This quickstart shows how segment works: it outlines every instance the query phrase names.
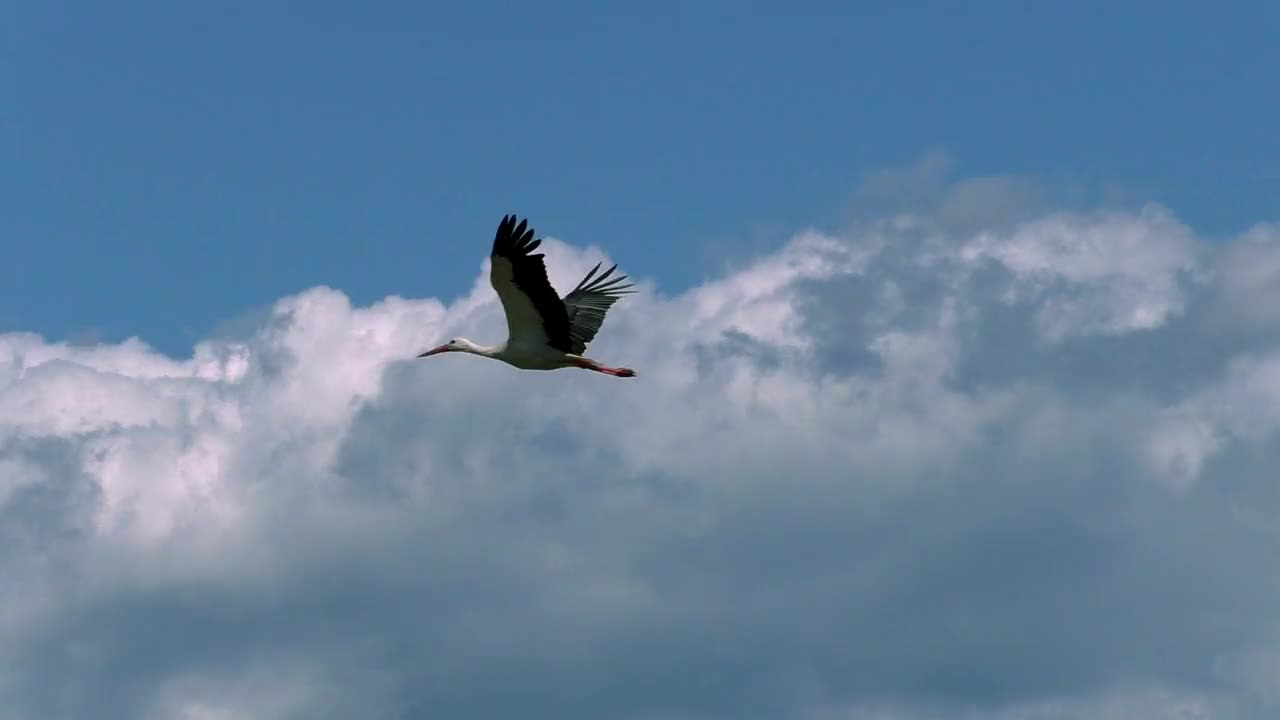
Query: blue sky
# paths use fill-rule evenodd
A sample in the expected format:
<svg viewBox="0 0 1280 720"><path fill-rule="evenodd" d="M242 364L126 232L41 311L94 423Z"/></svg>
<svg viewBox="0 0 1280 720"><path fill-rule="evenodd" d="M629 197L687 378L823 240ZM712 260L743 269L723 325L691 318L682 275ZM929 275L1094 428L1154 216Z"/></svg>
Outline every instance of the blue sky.
<svg viewBox="0 0 1280 720"><path fill-rule="evenodd" d="M498 218L509 210L530 216L538 230L581 244L602 244L629 271L678 291L717 271L723 258L775 246L798 228L839 223L861 176L941 149L964 175L1019 174L1104 195L1109 187L1128 188L1130 201L1160 200L1206 235L1237 232L1258 219L1275 218L1280 186L1274 129L1280 126L1280 94L1270 91L1280 59L1280 7L1272 3L966 3L917 2L701 3L128 3L10 3L4 14L0 76L0 234L7 250L0 281L0 326L60 338L92 330L108 341L136 335L178 356L220 322L317 283L339 287L362 304L390 294L453 297L470 286Z"/></svg>

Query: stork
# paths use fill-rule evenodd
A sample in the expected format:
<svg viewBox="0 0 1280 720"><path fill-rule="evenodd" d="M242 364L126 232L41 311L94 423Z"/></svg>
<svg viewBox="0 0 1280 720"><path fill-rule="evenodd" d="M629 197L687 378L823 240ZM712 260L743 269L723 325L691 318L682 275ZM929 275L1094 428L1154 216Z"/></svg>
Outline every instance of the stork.
<svg viewBox="0 0 1280 720"><path fill-rule="evenodd" d="M532 253L542 243L524 218L517 224L515 215L506 215L498 226L491 254L490 281L503 306L510 338L504 343L491 347L479 345L461 336L416 356L422 358L448 352L463 352L500 360L519 369L542 370L576 367L618 377L636 377L633 369L609 367L582 355L601 327L607 311L621 296L632 293L633 283L623 284L626 274L607 280L617 268L617 264L596 277L602 263L598 263L575 288L561 299L548 280L543 253Z"/></svg>

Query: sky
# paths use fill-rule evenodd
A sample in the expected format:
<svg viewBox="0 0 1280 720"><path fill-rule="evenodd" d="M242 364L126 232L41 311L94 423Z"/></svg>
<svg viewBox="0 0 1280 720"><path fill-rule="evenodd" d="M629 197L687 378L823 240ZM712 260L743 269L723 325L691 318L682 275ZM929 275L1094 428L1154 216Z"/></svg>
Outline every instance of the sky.
<svg viewBox="0 0 1280 720"><path fill-rule="evenodd" d="M363 304L391 294L456 297L467 289L497 219L509 211L531 216L539 229L610 248L627 267L678 292L712 276L735 256L777 246L795 228L844 222L862 175L941 151L966 175L1032 175L1078 204L1165 202L1200 231L1215 237L1240 232L1280 202L1280 165L1273 147L1280 109L1270 70L1280 64L1280 8L1264 1L1215 6L1197 3L969 3L963 12L940 2L820 3L408 3L256 2L103 4L55 1L7 4L0 28L0 235L11 250L0 274L1 324L58 338L140 339L178 356L230 317L258 311L280 296L320 284L341 288Z"/></svg>
<svg viewBox="0 0 1280 720"><path fill-rule="evenodd" d="M1060 720L1150 717L1257 720L1280 712L1280 486L1280 175L1275 4L1017 3L732 4L221 4L217 7L49 2L6 5L0 29L0 239L0 667L0 715L15 720L78 718L177 720L553 717L616 720ZM614 307L588 354L640 374L625 380L577 371L522 372L479 357L411 358L450 337L500 342L505 326L485 265L493 231L504 212L527 215L542 237L553 284L569 288L597 261L621 262L640 290Z"/></svg>

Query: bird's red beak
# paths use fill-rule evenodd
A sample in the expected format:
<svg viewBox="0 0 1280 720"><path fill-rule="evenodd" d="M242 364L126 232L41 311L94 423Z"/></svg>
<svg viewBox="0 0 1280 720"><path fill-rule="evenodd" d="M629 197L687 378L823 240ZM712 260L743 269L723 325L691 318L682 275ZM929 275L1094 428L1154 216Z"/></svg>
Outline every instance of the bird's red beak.
<svg viewBox="0 0 1280 720"><path fill-rule="evenodd" d="M450 351L450 347L446 344L425 352L416 357L423 358Z"/></svg>

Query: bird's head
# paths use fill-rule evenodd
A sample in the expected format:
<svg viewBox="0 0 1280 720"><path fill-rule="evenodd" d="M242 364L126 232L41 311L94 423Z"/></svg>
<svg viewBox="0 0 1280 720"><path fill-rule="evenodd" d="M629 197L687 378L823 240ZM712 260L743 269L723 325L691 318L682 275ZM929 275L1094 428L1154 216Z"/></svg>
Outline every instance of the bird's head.
<svg viewBox="0 0 1280 720"><path fill-rule="evenodd" d="M422 358L448 352L472 352L476 347L473 343L464 338L454 338L448 342L423 353L417 357Z"/></svg>

